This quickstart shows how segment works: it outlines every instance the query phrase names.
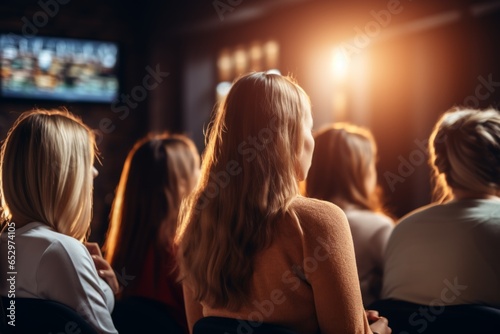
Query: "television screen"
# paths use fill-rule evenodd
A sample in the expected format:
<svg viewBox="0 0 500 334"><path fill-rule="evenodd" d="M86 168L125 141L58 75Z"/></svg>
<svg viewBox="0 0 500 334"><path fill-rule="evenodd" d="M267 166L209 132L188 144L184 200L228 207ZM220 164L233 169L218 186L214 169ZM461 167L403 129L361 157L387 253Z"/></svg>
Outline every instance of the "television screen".
<svg viewBox="0 0 500 334"><path fill-rule="evenodd" d="M0 96L11 98L21 98L44 99L80 102L111 102L117 98L119 87L117 71L118 47L116 43L99 41L48 37L24 37L13 34L1 34L0 39L0 57L1 75Z"/></svg>

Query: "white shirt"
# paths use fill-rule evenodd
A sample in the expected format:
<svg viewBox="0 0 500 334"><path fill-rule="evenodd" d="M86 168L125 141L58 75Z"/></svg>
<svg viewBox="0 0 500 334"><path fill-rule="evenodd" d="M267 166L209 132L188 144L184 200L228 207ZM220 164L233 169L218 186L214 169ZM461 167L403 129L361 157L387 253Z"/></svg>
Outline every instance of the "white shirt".
<svg viewBox="0 0 500 334"><path fill-rule="evenodd" d="M384 280L382 298L392 298L427 305L484 304L500 308L500 200L459 200L440 205L432 205L419 209L404 217L394 230L387 247L385 261Z"/></svg>
<svg viewBox="0 0 500 334"><path fill-rule="evenodd" d="M385 215L368 210L350 209L346 209L345 212L349 223L354 244L356 260L362 295L364 305L366 306L380 298L380 291L382 286L383 258L384 252L391 233L394 227L394 223L392 219Z"/></svg>
<svg viewBox="0 0 500 334"><path fill-rule="evenodd" d="M110 313L114 306L114 299L113 292L105 281L99 277L93 261L90 254L84 245L76 239L54 231L47 225L36 222L32 222L15 230L15 259L16 283L15 296L22 298L36 298L52 300L65 304L81 315L100 333L117 333L112 321ZM7 254L7 229L4 229L0 239L0 264L2 269L0 273L0 295L8 296L9 287L6 280L10 271Z"/></svg>

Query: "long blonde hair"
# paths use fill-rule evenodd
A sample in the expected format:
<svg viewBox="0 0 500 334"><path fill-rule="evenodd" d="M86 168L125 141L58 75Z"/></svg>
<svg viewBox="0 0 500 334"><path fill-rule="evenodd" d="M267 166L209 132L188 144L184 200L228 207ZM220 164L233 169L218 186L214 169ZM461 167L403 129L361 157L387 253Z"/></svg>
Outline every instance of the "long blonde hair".
<svg viewBox="0 0 500 334"><path fill-rule="evenodd" d="M260 72L245 75L235 82L226 99L216 112L203 158L200 183L181 210L181 225L178 231L177 240L179 246L178 261L181 271L181 276L193 290L195 298L211 306L235 309L245 303L253 268L253 260L256 254L270 245L273 239L275 222L290 212L289 205L298 192L297 177L297 165L303 139L302 126L306 114L310 109L310 103L306 94L291 78L269 73Z"/></svg>
<svg viewBox="0 0 500 334"><path fill-rule="evenodd" d="M307 196L333 202L344 209L349 205L354 205L359 208L375 211L382 211L381 196L381 188L368 189L366 181L371 175L371 170L376 158L376 146L375 141L370 131L361 127L345 123L336 123L323 128L315 134L315 147L310 170L306 182L306 192Z"/></svg>
<svg viewBox="0 0 500 334"><path fill-rule="evenodd" d="M138 275L144 263L147 252L153 246L156 256L155 271L160 272L160 262L166 255L171 254L176 230L179 208L183 199L195 186L199 169L199 155L193 142L187 136L163 134L156 135L150 134L136 143L127 156L116 193L112 208L110 225L104 248L106 258L113 268L119 271L124 268L132 275ZM123 295L127 295L127 289L123 289ZM155 280L159 276L154 274Z"/></svg>
<svg viewBox="0 0 500 334"><path fill-rule="evenodd" d="M0 193L3 208L8 217L27 222L33 221L45 223L56 231L80 240L85 238L91 221L92 211L92 193L93 185L92 168L94 160L95 139L92 131L80 120L66 110L34 110L21 114L8 133L0 153L1 166Z"/></svg>
<svg viewBox="0 0 500 334"><path fill-rule="evenodd" d="M460 189L479 194L496 193L500 190L500 113L495 109L479 110L454 108L441 116L434 128L429 140L430 164L433 170L433 180L434 186L433 199L437 202L444 202L452 198L453 189Z"/></svg>

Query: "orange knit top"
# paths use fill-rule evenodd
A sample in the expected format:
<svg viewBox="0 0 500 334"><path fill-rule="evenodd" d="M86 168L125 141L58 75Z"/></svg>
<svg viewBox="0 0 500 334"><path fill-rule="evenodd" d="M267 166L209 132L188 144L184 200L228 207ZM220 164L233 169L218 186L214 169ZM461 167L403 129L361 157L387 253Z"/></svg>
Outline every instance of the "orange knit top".
<svg viewBox="0 0 500 334"><path fill-rule="evenodd" d="M356 266L352 237L345 213L332 203L298 196L292 203L290 211L295 213L279 222L277 235L271 246L260 253L255 258L254 270L247 301L239 310L232 312L225 309L213 309L202 303L202 314L199 304L192 299L191 289L184 287L187 317L190 330L198 319L203 316L216 316L229 317L261 322L261 321L283 325L300 333L336 333L371 333L363 306Z"/></svg>

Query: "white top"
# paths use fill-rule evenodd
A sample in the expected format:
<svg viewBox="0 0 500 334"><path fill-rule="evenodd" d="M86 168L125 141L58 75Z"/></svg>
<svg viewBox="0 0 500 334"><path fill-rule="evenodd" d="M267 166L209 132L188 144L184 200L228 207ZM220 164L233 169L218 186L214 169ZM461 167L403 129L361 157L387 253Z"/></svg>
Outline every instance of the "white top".
<svg viewBox="0 0 500 334"><path fill-rule="evenodd" d="M500 200L459 200L440 205L431 205L417 210L404 217L396 227L388 243L385 260L384 282L382 294L382 298L392 298L427 305L484 304L500 308Z"/></svg>
<svg viewBox="0 0 500 334"><path fill-rule="evenodd" d="M364 305L366 306L380 298L380 292L382 285L383 261L384 251L394 226L393 220L387 216L382 214L367 210L351 209L346 209L345 211L350 227L354 244L356 260L362 295Z"/></svg>
<svg viewBox="0 0 500 334"><path fill-rule="evenodd" d="M22 298L36 298L52 300L62 303L70 307L80 314L100 333L117 333L112 321L110 314L114 306L114 299L113 292L105 281L99 277L93 261L90 254L84 245L76 239L54 231L50 227L38 222L32 222L15 230L15 271L16 287L15 296ZM7 229L4 229L0 239L0 264L2 269L0 273L0 295L8 296L9 290L7 272L10 272L7 253L8 237Z"/></svg>

